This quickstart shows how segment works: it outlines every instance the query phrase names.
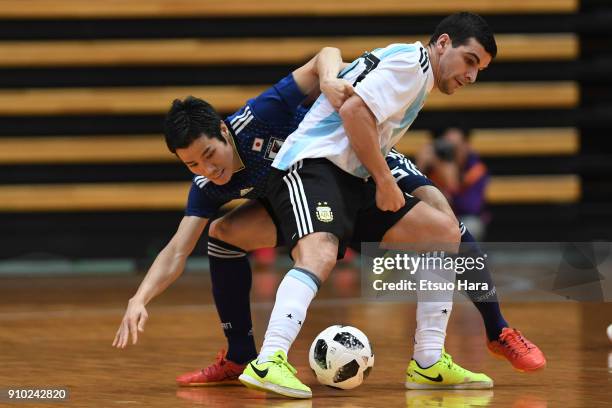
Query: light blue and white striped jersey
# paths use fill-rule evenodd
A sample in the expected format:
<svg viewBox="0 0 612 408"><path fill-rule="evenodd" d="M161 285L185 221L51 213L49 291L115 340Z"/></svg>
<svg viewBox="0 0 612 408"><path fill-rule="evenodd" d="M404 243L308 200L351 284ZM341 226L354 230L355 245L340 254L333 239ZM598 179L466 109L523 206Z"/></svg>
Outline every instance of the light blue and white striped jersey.
<svg viewBox="0 0 612 408"><path fill-rule="evenodd" d="M343 70L339 76L354 84L356 93L361 97L375 116L380 139L381 153L385 156L404 134L416 118L434 84L434 80L427 51L419 41L413 44L392 44L365 54ZM343 170L358 177L369 177L368 172L359 160L351 147L340 117L323 94L317 100L297 129L287 138L273 163L273 167L282 170L286 170L297 161L308 158L327 158Z"/></svg>

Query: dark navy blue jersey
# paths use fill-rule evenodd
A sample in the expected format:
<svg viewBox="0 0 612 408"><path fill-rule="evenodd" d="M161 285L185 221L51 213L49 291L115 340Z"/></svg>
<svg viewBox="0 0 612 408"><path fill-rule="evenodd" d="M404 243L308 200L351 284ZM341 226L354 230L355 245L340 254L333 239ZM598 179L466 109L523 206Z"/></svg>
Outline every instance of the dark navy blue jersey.
<svg viewBox="0 0 612 408"><path fill-rule="evenodd" d="M434 186L434 183L430 180L405 156L394 148L393 147L386 157L386 161L396 182L402 191L402 192L410 194L417 188L423 186L430 185Z"/></svg>
<svg viewBox="0 0 612 408"><path fill-rule="evenodd" d="M225 119L235 143L239 155L244 165L242 169L234 173L230 181L223 185L217 185L201 175L194 177L189 194L185 215L211 218L223 204L238 198L247 198L252 199L264 197L266 183L272 162L287 136L295 130L308 110L300 105L305 97L295 82L293 75L289 75L255 98L251 99L238 111Z"/></svg>

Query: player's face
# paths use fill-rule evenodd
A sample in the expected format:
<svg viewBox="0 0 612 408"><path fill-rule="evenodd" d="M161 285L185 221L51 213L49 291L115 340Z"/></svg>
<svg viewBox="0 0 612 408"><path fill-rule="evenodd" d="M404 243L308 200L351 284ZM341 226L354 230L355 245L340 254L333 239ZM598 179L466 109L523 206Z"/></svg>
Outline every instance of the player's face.
<svg viewBox="0 0 612 408"><path fill-rule="evenodd" d="M221 133L226 140L226 144L216 138L210 138L204 135L195 140L186 148L176 149L177 156L182 160L192 173L206 177L215 184L220 185L228 183L231 179L234 167L233 161L234 157L233 147L229 139L229 132L226 126L222 123L221 128Z"/></svg>
<svg viewBox="0 0 612 408"><path fill-rule="evenodd" d="M492 59L481 44L473 38L470 38L466 44L453 48L450 39L446 35L441 36L436 45L436 49L439 53L439 61L436 80L439 90L446 94L452 94L458 89L464 86L475 82L479 71L487 68ZM444 36L449 40L444 42Z"/></svg>

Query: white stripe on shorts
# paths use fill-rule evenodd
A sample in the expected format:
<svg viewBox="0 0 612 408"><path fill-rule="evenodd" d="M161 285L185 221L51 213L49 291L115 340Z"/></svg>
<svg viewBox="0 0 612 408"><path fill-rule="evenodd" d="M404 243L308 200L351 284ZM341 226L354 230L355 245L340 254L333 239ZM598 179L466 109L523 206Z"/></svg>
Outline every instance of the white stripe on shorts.
<svg viewBox="0 0 612 408"><path fill-rule="evenodd" d="M297 170L302 167L302 161L300 161L291 166L290 171L283 178L288 188L298 231L298 236L301 237L313 232L314 231L308 205L306 198L302 181Z"/></svg>

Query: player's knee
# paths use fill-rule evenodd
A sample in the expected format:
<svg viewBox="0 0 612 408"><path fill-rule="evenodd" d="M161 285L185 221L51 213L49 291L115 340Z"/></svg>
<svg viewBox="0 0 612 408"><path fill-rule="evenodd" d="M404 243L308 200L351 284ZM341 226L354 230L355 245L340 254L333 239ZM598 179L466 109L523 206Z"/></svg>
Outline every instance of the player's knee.
<svg viewBox="0 0 612 408"><path fill-rule="evenodd" d="M458 225L454 218L451 218L445 214L439 217L438 226L438 232L436 235L440 237L442 243L450 244L453 247L459 244L461 237L460 230Z"/></svg>
<svg viewBox="0 0 612 408"><path fill-rule="evenodd" d="M233 235L232 232L232 223L224 217L216 219L211 223L209 231L209 236L222 241L230 243L228 240L231 240Z"/></svg>
<svg viewBox="0 0 612 408"><path fill-rule="evenodd" d="M337 247L327 246L320 252L321 256L320 261L320 266L321 270L326 271L328 274L334 268L336 264L338 251Z"/></svg>
<svg viewBox="0 0 612 408"><path fill-rule="evenodd" d="M450 218L455 222L456 218L454 213L450 205L444 196L440 193L440 196L437 196L433 201L433 207L443 212ZM458 224L458 220L456 223Z"/></svg>
<svg viewBox="0 0 612 408"><path fill-rule="evenodd" d="M437 210L431 218L429 218L427 230L429 238L424 241L426 244L424 250L427 251L442 251L450 253L457 253L459 248L460 238L460 231L458 225L449 216ZM427 244L428 242L432 244Z"/></svg>
<svg viewBox="0 0 612 408"><path fill-rule="evenodd" d="M296 259L296 265L299 264L303 265L306 269L311 270L319 276L319 272L323 275L319 278L325 279L327 274L334 268L337 258L337 248L331 248L328 246L323 246L315 251L307 251L303 253L303 255Z"/></svg>
<svg viewBox="0 0 612 408"><path fill-rule="evenodd" d="M448 201L445 197L440 190L433 186L423 186L416 189L413 194L418 198L437 210L442 211L458 223L458 221Z"/></svg>
<svg viewBox="0 0 612 408"><path fill-rule="evenodd" d="M292 252L293 257L296 262L296 266L302 267L315 274L321 281L325 281L327 277L335 265L338 251L338 240L333 234L325 233L315 233L307 236L301 239Z"/></svg>

